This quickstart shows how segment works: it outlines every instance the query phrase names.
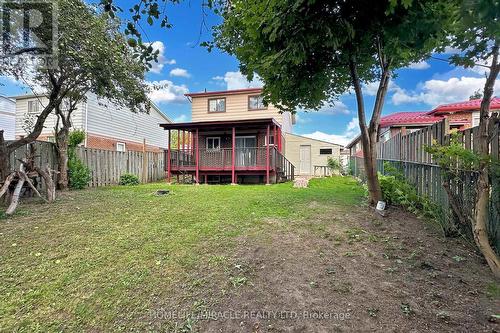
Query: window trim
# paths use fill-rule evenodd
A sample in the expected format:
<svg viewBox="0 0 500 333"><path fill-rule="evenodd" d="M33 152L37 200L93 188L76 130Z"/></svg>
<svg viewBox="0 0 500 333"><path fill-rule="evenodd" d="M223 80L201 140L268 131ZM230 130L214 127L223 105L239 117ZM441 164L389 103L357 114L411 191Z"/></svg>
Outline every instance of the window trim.
<svg viewBox="0 0 500 333"><path fill-rule="evenodd" d="M273 143L272 143L268 146L276 146L276 142L274 141L276 141L274 137L274 134L270 134L269 137L272 138L273 138ZM264 135L264 146L265 146L269 145L267 143L267 135Z"/></svg>
<svg viewBox="0 0 500 333"><path fill-rule="evenodd" d="M32 100L28 100L27 107L27 113L32 114L38 114L40 111L40 103L39 101L35 99L30 99ZM34 110L34 111L30 109L30 105L36 106L36 110Z"/></svg>
<svg viewBox="0 0 500 333"><path fill-rule="evenodd" d="M126 144L127 143L121 142L117 142L116 144L116 148L115 146L117 152L125 152L127 151ZM118 150L118 146L120 146L118 145L123 146L123 150Z"/></svg>
<svg viewBox="0 0 500 333"><path fill-rule="evenodd" d="M213 136L209 137L206 137L206 142L205 140L206 145L206 147L205 145L207 151L220 151L221 149L221 137L219 136ZM217 139L219 143L218 146L218 148L209 148L208 145L208 140L210 139Z"/></svg>
<svg viewBox="0 0 500 333"><path fill-rule="evenodd" d="M268 108L269 107L265 106L261 108L251 108L250 105L250 99L253 97L262 97L261 93L256 95L248 95L247 104L248 104L247 106L249 111L256 111L263 110L267 110Z"/></svg>
<svg viewBox="0 0 500 333"><path fill-rule="evenodd" d="M226 112L226 97L216 97L212 98L208 98L207 101L207 112L210 113L222 113ZM211 111L210 108L210 101L215 100L220 100L223 99L224 101L224 110L222 111Z"/></svg>
<svg viewBox="0 0 500 333"><path fill-rule="evenodd" d="M333 155L333 148L329 148L325 147L321 148L321 146L319 150L319 155ZM321 153L321 150L325 150L323 149L327 149L331 151L330 153Z"/></svg>

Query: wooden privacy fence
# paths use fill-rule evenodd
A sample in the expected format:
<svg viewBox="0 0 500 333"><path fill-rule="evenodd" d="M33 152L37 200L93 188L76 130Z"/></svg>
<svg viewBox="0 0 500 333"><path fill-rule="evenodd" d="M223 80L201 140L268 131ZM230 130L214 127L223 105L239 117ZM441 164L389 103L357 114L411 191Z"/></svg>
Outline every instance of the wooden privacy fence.
<svg viewBox="0 0 500 333"><path fill-rule="evenodd" d="M78 147L76 151L77 155L91 171L91 180L88 186L95 187L119 184L120 176L126 173L135 174L144 183L157 181L165 178L164 167L164 152L137 152L133 151L123 152Z"/></svg>
<svg viewBox="0 0 500 333"><path fill-rule="evenodd" d="M120 176L126 173L130 173L138 176L142 183L158 181L165 178L164 167L164 152L137 152L133 151L123 152L96 149L81 147L77 147L76 154L91 171L91 180L88 186L95 187L119 184ZM51 169L58 170L57 151L54 144L50 142L40 141L33 142L36 152L35 162L39 167L44 167L48 164ZM15 150L10 156L11 167L17 169L19 166L19 160L25 157L28 145Z"/></svg>
<svg viewBox="0 0 500 333"><path fill-rule="evenodd" d="M448 196L443 186L442 171L429 153L425 151L425 146L430 146L435 142L442 144L450 143L450 132L448 119L445 120L422 129L405 135L398 134L384 143L379 143L377 147L377 163L378 171L384 174L387 164L403 173L407 181L415 186L417 193L428 198L442 208L445 216L443 223L453 223L454 218L449 209ZM450 182L450 187L454 197L459 201L460 207L466 214L472 215L474 210L475 196L475 187L477 180L477 173L463 171L459 178ZM491 174L492 180L492 192L490 204L489 232L492 242L498 251L500 251L500 176L494 172ZM466 149L476 151L479 139L478 128L476 127L458 132L458 139ZM492 139L489 146L492 160L500 160L500 131L497 124L493 131ZM354 162L362 165L362 158Z"/></svg>

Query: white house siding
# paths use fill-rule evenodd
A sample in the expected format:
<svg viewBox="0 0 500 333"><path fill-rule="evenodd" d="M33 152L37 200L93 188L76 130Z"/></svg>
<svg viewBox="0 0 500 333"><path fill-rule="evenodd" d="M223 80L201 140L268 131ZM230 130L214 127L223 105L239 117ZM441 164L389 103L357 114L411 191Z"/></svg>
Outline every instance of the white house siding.
<svg viewBox="0 0 500 333"><path fill-rule="evenodd" d="M0 130L4 130L4 140L15 140L15 101L12 100L3 96L0 96Z"/></svg>
<svg viewBox="0 0 500 333"><path fill-rule="evenodd" d="M32 118L36 120L36 115L28 115L28 105L30 101L39 102L39 114L48 103L48 99L45 97L41 97L37 98L33 96L22 96L16 98L16 126L15 135L18 137L28 135L23 127L26 123L26 119ZM44 124L44 128L40 136L44 137L53 136L57 118L53 111L47 118ZM74 129L85 129L83 118L84 102L72 113L72 123Z"/></svg>
<svg viewBox="0 0 500 333"><path fill-rule="evenodd" d="M171 122L160 114L160 111L153 107L149 114L143 113L135 113L126 108L118 107L104 100L98 98L94 95L89 95L87 101L87 133L98 136L103 136L120 140L129 141L140 143L145 139L147 144L167 149L168 143L166 132L158 124ZM84 122L86 117L83 117Z"/></svg>

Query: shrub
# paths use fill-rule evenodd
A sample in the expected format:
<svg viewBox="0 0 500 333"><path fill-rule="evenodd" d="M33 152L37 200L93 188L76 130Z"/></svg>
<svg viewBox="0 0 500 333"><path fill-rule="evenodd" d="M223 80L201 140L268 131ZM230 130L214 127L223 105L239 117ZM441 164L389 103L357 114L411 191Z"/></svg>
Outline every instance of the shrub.
<svg viewBox="0 0 500 333"><path fill-rule="evenodd" d="M91 173L89 168L85 165L84 165L82 161L77 158L73 158L68 161L69 177L69 181L71 189L82 189L87 186L91 179Z"/></svg>
<svg viewBox="0 0 500 333"><path fill-rule="evenodd" d="M403 174L391 164L384 164L384 169L389 175L383 175L379 174L379 180L384 200L390 205L397 205L402 207L415 214L422 215L431 218L436 218L438 211L438 206L425 197L419 196L414 186L413 186L406 181Z"/></svg>
<svg viewBox="0 0 500 333"><path fill-rule="evenodd" d="M70 188L75 189L82 189L86 187L91 179L91 171L76 155L75 148L85 140L85 132L78 130L74 130L69 135L69 139L68 160L69 182Z"/></svg>
<svg viewBox="0 0 500 333"><path fill-rule="evenodd" d="M332 174L338 173L342 173L342 166L339 160L331 157L328 157L327 160L327 164L329 169L331 170Z"/></svg>
<svg viewBox="0 0 500 333"><path fill-rule="evenodd" d="M137 176L133 174L125 173L127 174L123 174L120 178L120 180L119 184L122 185L130 186L137 185L140 183L138 176Z"/></svg>

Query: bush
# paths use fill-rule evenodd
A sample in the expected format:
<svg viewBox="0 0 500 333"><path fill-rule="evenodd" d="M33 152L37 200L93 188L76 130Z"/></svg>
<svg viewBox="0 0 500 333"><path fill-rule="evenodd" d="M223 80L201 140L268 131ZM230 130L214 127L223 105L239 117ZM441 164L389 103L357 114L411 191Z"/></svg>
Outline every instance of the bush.
<svg viewBox="0 0 500 333"><path fill-rule="evenodd" d="M431 218L435 218L438 213L438 207L426 197L419 196L414 186L413 186L407 182L404 176L393 164L385 162L384 165L384 170L389 175L378 175L383 197L387 204L392 205L398 205L403 207L414 214L419 214Z"/></svg>
<svg viewBox="0 0 500 333"><path fill-rule="evenodd" d="M82 189L87 186L91 179L91 172L89 168L85 165L84 165L82 161L77 158L73 158L68 161L69 177L69 181L71 189Z"/></svg>
<svg viewBox="0 0 500 333"><path fill-rule="evenodd" d="M69 182L70 188L75 189L82 189L87 186L91 179L91 172L89 168L76 156L75 150L78 145L82 143L85 139L85 132L79 130L75 130L70 133L68 143L69 147L68 154L68 160Z"/></svg>
<svg viewBox="0 0 500 333"><path fill-rule="evenodd" d="M120 178L120 180L119 184L122 185L130 186L137 185L140 183L138 176L137 176L133 174L125 173L127 174L123 174Z"/></svg>

